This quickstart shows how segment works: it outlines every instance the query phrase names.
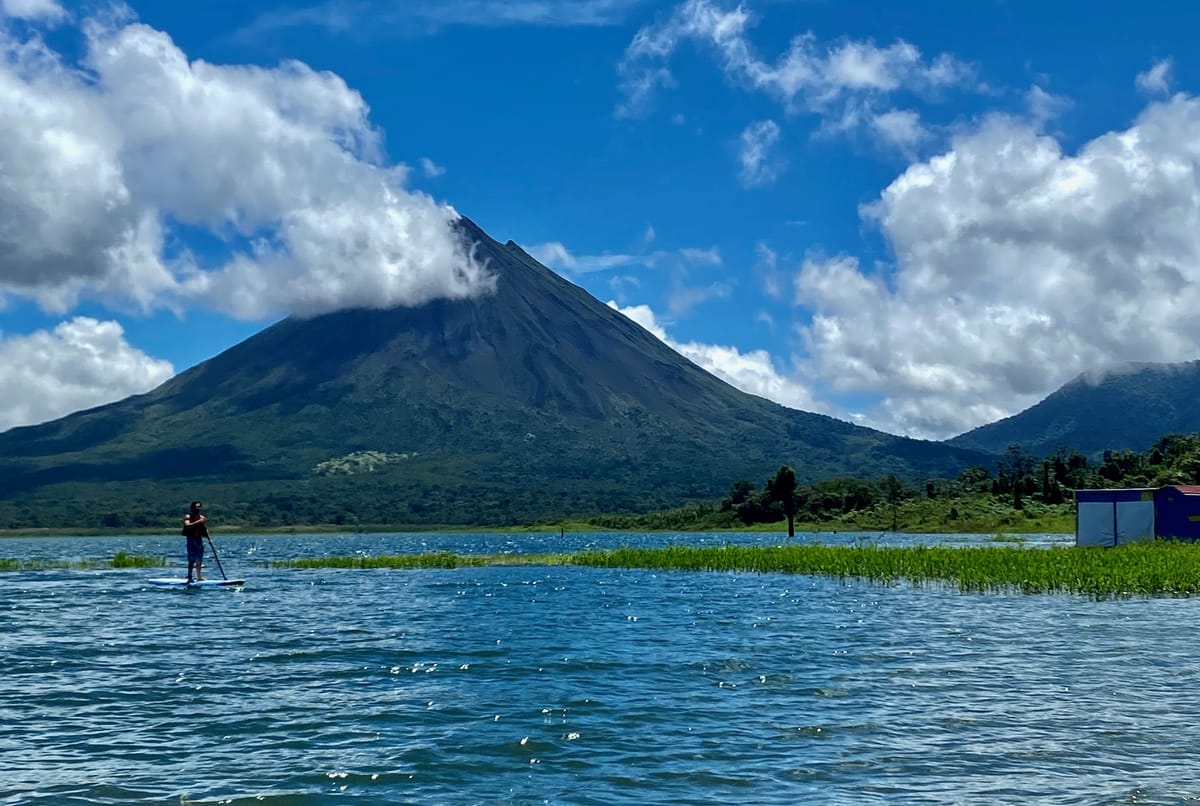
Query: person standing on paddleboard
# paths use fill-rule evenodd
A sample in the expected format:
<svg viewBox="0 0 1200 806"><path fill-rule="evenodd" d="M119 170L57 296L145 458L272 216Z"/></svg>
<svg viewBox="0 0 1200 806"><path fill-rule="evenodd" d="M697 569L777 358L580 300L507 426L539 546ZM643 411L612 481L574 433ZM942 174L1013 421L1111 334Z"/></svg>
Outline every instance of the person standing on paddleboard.
<svg viewBox="0 0 1200 806"><path fill-rule="evenodd" d="M187 578L188 582L205 580L201 572L204 554L204 544L203 539L209 536L206 523L206 517L202 512L201 502L193 501L190 506L190 510L183 520L183 527L182 534L188 539L186 543L188 567ZM193 578L193 568L196 574Z"/></svg>

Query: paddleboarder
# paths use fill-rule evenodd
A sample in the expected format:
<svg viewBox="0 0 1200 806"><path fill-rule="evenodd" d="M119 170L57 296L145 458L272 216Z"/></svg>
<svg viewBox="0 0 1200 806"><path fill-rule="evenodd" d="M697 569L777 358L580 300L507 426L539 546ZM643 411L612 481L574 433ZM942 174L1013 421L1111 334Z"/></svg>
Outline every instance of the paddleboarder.
<svg viewBox="0 0 1200 806"><path fill-rule="evenodd" d="M206 517L202 512L202 505L200 501L193 501L190 506L190 512L184 517L182 534L187 538L186 548L188 565L187 582L205 580L201 572L204 554L204 538L209 537L206 522ZM195 573L193 578L193 568Z"/></svg>

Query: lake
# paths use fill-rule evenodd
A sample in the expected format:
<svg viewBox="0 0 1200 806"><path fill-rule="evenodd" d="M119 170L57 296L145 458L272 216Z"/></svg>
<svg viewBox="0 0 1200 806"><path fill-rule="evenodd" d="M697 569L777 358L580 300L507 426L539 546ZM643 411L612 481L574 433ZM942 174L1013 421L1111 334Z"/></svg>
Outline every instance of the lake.
<svg viewBox="0 0 1200 806"><path fill-rule="evenodd" d="M1097 601L1073 595L963 594L938 586L919 588L776 574L672 573L535 566L399 571L269 569L268 559L435 550L499 553L668 544L780 543L780 534L558 534L216 536L225 572L248 579L245 589L165 590L143 584L151 576L183 574L182 537L0 539L0 558L109 560L116 551L169 557L169 569L0 571L0 804L153 804L620 803L1175 803L1200 797L1193 761L1200 738L1200 661L1188 631L1200 618L1197 598L1138 598ZM803 541L978 545L986 537L845 534L801 535ZM1029 536L1030 550L1071 541L1069 536ZM220 576L209 554L205 575Z"/></svg>

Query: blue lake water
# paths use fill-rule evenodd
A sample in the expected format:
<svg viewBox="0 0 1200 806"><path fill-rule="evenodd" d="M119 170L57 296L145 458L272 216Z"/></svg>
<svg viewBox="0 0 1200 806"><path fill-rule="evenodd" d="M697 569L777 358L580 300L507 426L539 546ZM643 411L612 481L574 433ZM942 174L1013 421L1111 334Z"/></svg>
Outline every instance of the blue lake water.
<svg viewBox="0 0 1200 806"><path fill-rule="evenodd" d="M779 535L518 535L216 536L225 572L249 580L244 590L162 590L144 584L145 577L182 573L183 538L0 539L0 558L109 559L117 550L168 556L169 569L0 571L0 803L92 804L557 803L1176 803L1200 798L1193 760L1200 743L1200 657L1191 630L1200 618L1200 598L1096 600L1074 595L962 594L949 590L773 574L671 573L538 566L406 571L268 569L265 560L316 555L418 551L551 551L627 544L780 542ZM824 542L979 543L980 537L845 535L800 536ZM1059 535L1030 538L1033 548L1070 540Z"/></svg>

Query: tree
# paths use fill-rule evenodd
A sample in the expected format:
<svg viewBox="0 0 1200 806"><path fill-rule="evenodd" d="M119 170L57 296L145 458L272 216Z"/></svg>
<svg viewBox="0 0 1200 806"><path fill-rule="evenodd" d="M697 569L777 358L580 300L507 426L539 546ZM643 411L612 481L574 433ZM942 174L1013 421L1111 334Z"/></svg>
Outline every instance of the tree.
<svg viewBox="0 0 1200 806"><path fill-rule="evenodd" d="M1023 508L1022 492L1027 481L1032 475L1037 460L1032 455L1027 453L1017 444L1012 444L1008 447L1005 457L997 462L1000 476L999 492L1013 492L1013 508L1019 510Z"/></svg>
<svg viewBox="0 0 1200 806"><path fill-rule="evenodd" d="M735 482L732 486L730 494L727 498L722 501L721 507L722 511L727 511L731 509L735 509L749 500L753 494L755 489L754 484L748 480L743 479Z"/></svg>
<svg viewBox="0 0 1200 806"><path fill-rule="evenodd" d="M1131 450L1125 449L1116 451L1110 450L1105 450L1102 455L1103 463L1099 470L1100 477L1119 486L1128 487L1144 484L1146 480L1143 476L1143 455Z"/></svg>
<svg viewBox="0 0 1200 806"><path fill-rule="evenodd" d="M904 488L902 483L899 478L894 475L888 475L883 480L883 486L887 500L889 504L892 520L891 530L894 532L898 529L898 506L903 496Z"/></svg>
<svg viewBox="0 0 1200 806"><path fill-rule="evenodd" d="M1044 503L1053 504L1059 504L1063 502L1062 489L1057 479L1054 461L1048 458L1042 461L1041 497Z"/></svg>
<svg viewBox="0 0 1200 806"><path fill-rule="evenodd" d="M958 474L957 481L963 492L979 492L991 489L993 480L990 471L984 466L973 466L963 470Z"/></svg>
<svg viewBox="0 0 1200 806"><path fill-rule="evenodd" d="M774 498L782 503L787 517L789 538L794 537L795 494L796 488L796 478L794 470L785 465L780 467L768 486Z"/></svg>

